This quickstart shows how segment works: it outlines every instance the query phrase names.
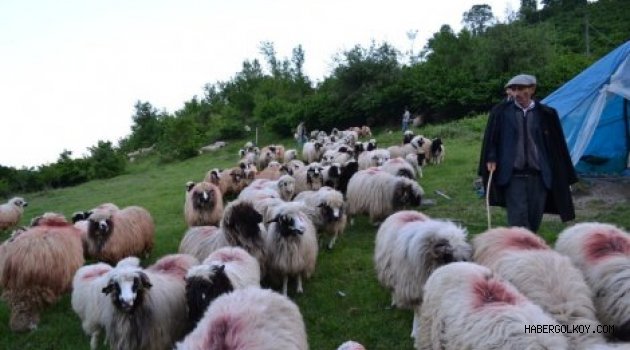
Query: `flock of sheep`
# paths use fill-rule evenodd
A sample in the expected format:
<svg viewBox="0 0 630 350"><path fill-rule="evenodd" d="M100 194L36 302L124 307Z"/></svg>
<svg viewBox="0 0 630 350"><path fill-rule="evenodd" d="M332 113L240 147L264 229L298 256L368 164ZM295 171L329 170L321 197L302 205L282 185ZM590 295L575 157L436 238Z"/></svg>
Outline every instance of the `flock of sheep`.
<svg viewBox="0 0 630 350"><path fill-rule="evenodd" d="M305 293L305 284L315 270L321 245L331 250L354 216L365 215L377 226L374 262L377 281L391 292L393 306L413 310L414 320L410 330L417 349L587 349L630 348L630 344L612 343L611 339L630 341L630 234L610 224L580 223L561 232L554 250L536 235L522 228L495 228L469 239L466 229L450 221L433 218L412 209L420 205L424 192L418 182L425 164L441 164L446 152L441 140L405 133L402 144L383 149L372 138L368 127L327 132L315 131L300 152L272 144L261 148L249 143L239 152L240 159L231 169L210 169L202 182L187 182L182 215L188 227L176 253L160 257L152 266L142 267L139 259L149 256L154 244L155 225L149 211L137 206L119 208L111 202L74 214L71 223L60 214L46 213L32 220L30 227L17 229L0 247L0 289L11 312L10 327L13 331L36 330L42 310L70 291L72 306L94 350L102 337L114 349L309 349L304 322L298 306L287 297L290 284L299 293ZM10 229L19 223L26 201L16 197L0 207L0 229ZM590 331L549 334L526 331L526 326L587 327ZM361 344L349 341L338 347L344 350L364 350ZM604 325L613 326L609 339L594 331ZM99 262L84 266L86 258Z"/></svg>

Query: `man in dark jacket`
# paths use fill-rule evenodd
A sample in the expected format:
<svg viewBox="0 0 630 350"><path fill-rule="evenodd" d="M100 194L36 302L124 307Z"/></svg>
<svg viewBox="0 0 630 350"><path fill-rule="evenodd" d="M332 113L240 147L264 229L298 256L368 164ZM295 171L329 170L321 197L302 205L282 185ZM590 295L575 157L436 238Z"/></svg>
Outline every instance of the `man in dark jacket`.
<svg viewBox="0 0 630 350"><path fill-rule="evenodd" d="M552 108L532 99L536 88L536 78L530 75L522 74L512 78L506 85L512 92L512 100L506 100L497 105L491 110L483 141L478 173L483 179L486 187L490 171L494 173L489 195L491 205L507 207L508 225L525 227L534 232L538 231L544 213L559 214L563 222L575 219L574 208L570 191L570 185L578 181L571 160L557 112Z"/></svg>

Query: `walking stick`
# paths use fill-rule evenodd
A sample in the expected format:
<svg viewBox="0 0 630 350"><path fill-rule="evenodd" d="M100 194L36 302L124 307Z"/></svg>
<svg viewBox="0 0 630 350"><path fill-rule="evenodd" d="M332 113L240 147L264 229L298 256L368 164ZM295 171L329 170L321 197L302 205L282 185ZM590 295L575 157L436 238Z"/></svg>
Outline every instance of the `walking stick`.
<svg viewBox="0 0 630 350"><path fill-rule="evenodd" d="M487 184L486 191L486 205L487 217L488 229L491 229L491 220L490 205L489 198L491 185L493 173L494 173L494 170L490 171L490 172Z"/></svg>

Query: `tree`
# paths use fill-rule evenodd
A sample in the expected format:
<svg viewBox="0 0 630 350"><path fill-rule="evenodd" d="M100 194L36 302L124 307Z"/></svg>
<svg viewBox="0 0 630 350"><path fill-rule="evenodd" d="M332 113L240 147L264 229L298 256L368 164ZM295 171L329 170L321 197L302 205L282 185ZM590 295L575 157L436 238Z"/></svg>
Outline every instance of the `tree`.
<svg viewBox="0 0 630 350"><path fill-rule="evenodd" d="M537 5L537 1L535 0L521 0L521 3L519 13L521 17L525 20L530 23L534 22L536 18Z"/></svg>
<svg viewBox="0 0 630 350"><path fill-rule="evenodd" d="M161 133L161 128L158 111L148 102L137 101L136 105L134 106L136 111L132 118L133 119L132 132L128 140L124 144L125 151L129 151L144 147L150 147L156 143Z"/></svg>
<svg viewBox="0 0 630 350"><path fill-rule="evenodd" d="M124 155L115 149L110 141L103 141L99 140L96 146L93 146L89 148L91 155L89 159L89 175L90 179L104 179L113 177L121 174L124 172L126 164L126 160Z"/></svg>
<svg viewBox="0 0 630 350"><path fill-rule="evenodd" d="M487 4L482 4L478 5L473 5L469 11L465 12L464 11L462 23L464 23L465 27L469 29L473 36L476 36L481 34L493 23L494 17L491 6Z"/></svg>

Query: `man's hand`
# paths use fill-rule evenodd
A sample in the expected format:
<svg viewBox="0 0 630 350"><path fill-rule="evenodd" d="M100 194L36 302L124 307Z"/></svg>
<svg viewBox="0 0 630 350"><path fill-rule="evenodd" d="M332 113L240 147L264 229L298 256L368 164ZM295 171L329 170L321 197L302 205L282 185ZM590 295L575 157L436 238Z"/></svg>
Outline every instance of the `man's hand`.
<svg viewBox="0 0 630 350"><path fill-rule="evenodd" d="M486 163L487 167L487 170L490 172L494 172L496 169L496 162L488 162Z"/></svg>

